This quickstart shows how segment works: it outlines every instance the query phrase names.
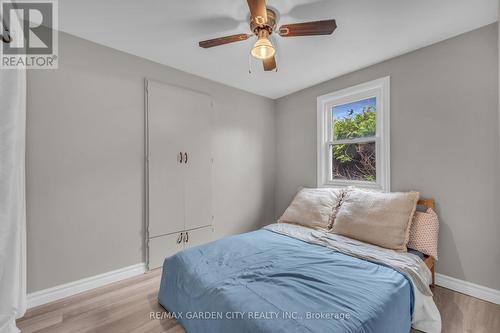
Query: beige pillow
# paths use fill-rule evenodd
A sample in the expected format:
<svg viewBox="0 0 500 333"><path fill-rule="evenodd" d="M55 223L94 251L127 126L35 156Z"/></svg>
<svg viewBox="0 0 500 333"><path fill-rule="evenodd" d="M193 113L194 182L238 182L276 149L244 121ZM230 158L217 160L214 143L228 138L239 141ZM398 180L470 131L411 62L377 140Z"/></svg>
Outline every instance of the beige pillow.
<svg viewBox="0 0 500 333"><path fill-rule="evenodd" d="M333 213L341 196L342 189L320 188L303 188L297 193L289 207L286 210L279 220L279 222L284 222L298 224L313 228L322 228L326 229L330 226Z"/></svg>
<svg viewBox="0 0 500 333"><path fill-rule="evenodd" d="M334 223L331 232L386 248L402 251L406 251L409 237L409 232L411 223L419 196L419 192L395 193L386 193L366 191L358 189L349 189L344 195L342 203L337 211Z"/></svg>

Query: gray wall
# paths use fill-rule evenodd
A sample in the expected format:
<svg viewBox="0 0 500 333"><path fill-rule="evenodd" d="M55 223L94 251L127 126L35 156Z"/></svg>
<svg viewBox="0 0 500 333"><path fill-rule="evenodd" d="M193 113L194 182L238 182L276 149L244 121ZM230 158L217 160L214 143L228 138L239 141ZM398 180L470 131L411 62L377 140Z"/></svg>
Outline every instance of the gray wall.
<svg viewBox="0 0 500 333"><path fill-rule="evenodd" d="M420 190L423 196L435 198L441 222L438 272L500 290L500 248L498 240L500 233L500 210L498 88L498 28L494 24L335 79L314 86L277 100L276 127L277 158L276 185L276 216L280 216L291 200L298 186L316 186L316 96L385 76L391 75L391 182L393 191Z"/></svg>
<svg viewBox="0 0 500 333"><path fill-rule="evenodd" d="M216 98L215 203L217 237L243 232L271 222L283 212L299 186L316 186L316 96L387 75L391 75L391 143L392 191L418 189L426 196L435 198L441 221L439 272L500 290L500 249L497 238L500 233L500 211L498 81L498 29L494 24L472 32L283 97L275 102L62 33L60 37L60 70L28 71L27 161L28 288L31 292L142 262L144 112L143 79L147 77L209 93Z"/></svg>
<svg viewBox="0 0 500 333"><path fill-rule="evenodd" d="M218 237L250 230L272 221L274 214L274 158L275 154L274 131L274 101L232 88L62 33L60 37L60 70L28 71L27 158L27 183L28 291L31 292L142 262L143 258L142 244L143 230L144 78L147 77L209 93L216 99L215 191L214 206L216 219L215 226Z"/></svg>

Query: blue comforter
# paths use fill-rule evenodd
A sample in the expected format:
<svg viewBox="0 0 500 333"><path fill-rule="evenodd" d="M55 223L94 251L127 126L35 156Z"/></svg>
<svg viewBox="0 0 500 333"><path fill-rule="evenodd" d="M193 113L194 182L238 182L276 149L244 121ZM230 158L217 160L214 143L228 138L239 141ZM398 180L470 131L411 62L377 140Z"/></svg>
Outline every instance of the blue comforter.
<svg viewBox="0 0 500 333"><path fill-rule="evenodd" d="M410 332L413 301L413 292L410 282L401 274L390 268L342 254L321 246L311 244L267 230L261 230L234 236L204 245L185 250L165 260L158 299L161 305L169 311L189 333L286 332L356 332L405 333Z"/></svg>

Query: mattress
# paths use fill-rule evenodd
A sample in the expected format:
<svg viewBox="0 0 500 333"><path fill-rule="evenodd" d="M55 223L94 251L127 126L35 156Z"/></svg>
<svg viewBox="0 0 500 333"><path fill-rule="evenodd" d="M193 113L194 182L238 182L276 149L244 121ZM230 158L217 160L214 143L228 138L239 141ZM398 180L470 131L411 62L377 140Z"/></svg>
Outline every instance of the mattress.
<svg viewBox="0 0 500 333"><path fill-rule="evenodd" d="M254 232L233 236L214 242L182 251L171 257L165 259L158 298L160 304L172 314L189 333L260 332L367 332L401 333L410 331L414 298L411 283L401 274L391 268L336 252L323 246L307 243L291 237L263 229Z"/></svg>
<svg viewBox="0 0 500 333"><path fill-rule="evenodd" d="M424 253L421 252L417 250L413 249L410 249L409 247L408 252L409 253L413 254L417 256L424 261L425 257Z"/></svg>

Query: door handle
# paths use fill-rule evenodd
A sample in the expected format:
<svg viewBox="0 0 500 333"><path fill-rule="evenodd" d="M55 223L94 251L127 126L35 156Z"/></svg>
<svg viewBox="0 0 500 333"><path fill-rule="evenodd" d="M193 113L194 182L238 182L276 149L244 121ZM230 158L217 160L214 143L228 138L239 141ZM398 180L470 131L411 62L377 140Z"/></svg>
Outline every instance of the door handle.
<svg viewBox="0 0 500 333"><path fill-rule="evenodd" d="M188 155L186 152L184 154L185 160L186 165L188 162Z"/></svg>
<svg viewBox="0 0 500 333"><path fill-rule="evenodd" d="M8 30L4 27L4 34L2 35L0 35L0 39L5 43L9 44L12 40L12 38Z"/></svg>
<svg viewBox="0 0 500 333"><path fill-rule="evenodd" d="M181 233L178 238L177 240L177 244L180 244L182 242L183 238L183 233Z"/></svg>
<svg viewBox="0 0 500 333"><path fill-rule="evenodd" d="M186 244L189 240L189 235L187 231L185 235L184 242L186 242Z"/></svg>
<svg viewBox="0 0 500 333"><path fill-rule="evenodd" d="M180 163L184 162L183 161L183 156L182 152L179 153L180 159Z"/></svg>

